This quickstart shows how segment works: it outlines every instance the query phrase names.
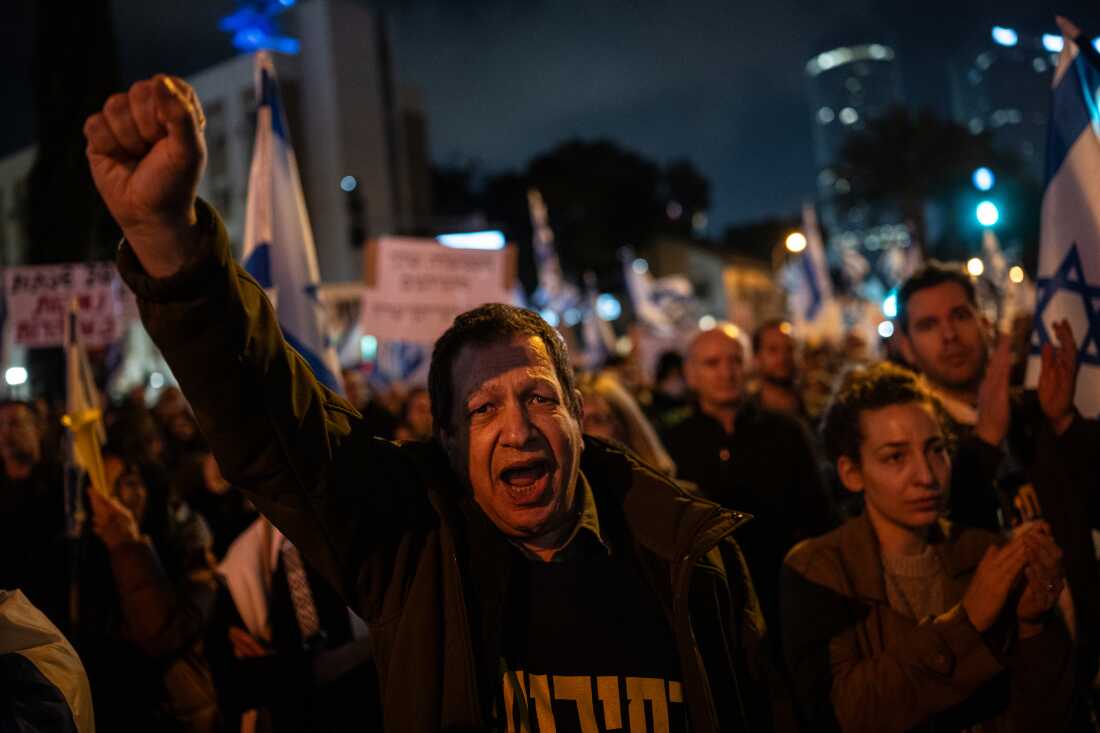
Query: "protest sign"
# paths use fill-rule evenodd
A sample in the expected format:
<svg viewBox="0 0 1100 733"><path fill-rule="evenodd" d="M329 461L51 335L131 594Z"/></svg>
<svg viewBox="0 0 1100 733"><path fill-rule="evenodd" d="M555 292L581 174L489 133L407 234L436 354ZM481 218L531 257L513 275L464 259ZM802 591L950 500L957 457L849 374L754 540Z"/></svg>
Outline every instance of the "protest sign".
<svg viewBox="0 0 1100 733"><path fill-rule="evenodd" d="M431 343L449 327L456 315L486 302L511 303L513 282L515 278L515 256L513 247L496 250L454 249L428 239L385 238L369 242L365 256L365 287L362 302L362 331L380 340Z"/></svg>
<svg viewBox="0 0 1100 733"><path fill-rule="evenodd" d="M132 298L120 279L112 262L100 262L18 267L7 268L4 273L7 327L13 343L29 347L57 347L64 343L65 323L72 300L76 300L78 311L77 327L83 343L90 348L98 348L120 340L125 330L128 310L125 301Z"/></svg>

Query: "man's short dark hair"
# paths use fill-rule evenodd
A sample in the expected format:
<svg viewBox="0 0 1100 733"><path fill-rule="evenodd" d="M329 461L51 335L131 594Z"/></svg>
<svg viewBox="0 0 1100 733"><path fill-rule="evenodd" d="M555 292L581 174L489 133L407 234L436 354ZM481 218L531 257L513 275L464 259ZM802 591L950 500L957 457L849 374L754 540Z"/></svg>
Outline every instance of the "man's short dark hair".
<svg viewBox="0 0 1100 733"><path fill-rule="evenodd" d="M953 267L934 260L928 263L915 272L903 283L898 292L897 301L897 320L903 332L908 333L909 326L908 317L908 305L913 295L922 290L940 285L944 283L956 283L964 290L968 302L972 305L976 305L976 293L974 285L970 277L965 273L961 267Z"/></svg>
<svg viewBox="0 0 1100 733"><path fill-rule="evenodd" d="M781 318L773 318L763 321L753 332L751 340L754 355L759 353L764 333L771 330L778 330L783 333L783 325L787 322Z"/></svg>
<svg viewBox="0 0 1100 733"><path fill-rule="evenodd" d="M501 303L488 303L456 316L452 325L435 343L429 368L428 387L435 432L450 430L455 399L452 369L459 352L467 344L487 345L512 339L517 336L541 338L553 365L568 408L576 416L580 416L580 402L576 392L574 375L565 343L561 336L538 315L532 311Z"/></svg>
<svg viewBox="0 0 1100 733"><path fill-rule="evenodd" d="M828 458L834 464L842 455L859 464L860 450L863 439L860 417L862 412L901 404L924 403L931 405L942 427L947 424L941 403L919 375L905 368L889 362L881 362L871 366L854 368L844 375L822 418L820 431Z"/></svg>

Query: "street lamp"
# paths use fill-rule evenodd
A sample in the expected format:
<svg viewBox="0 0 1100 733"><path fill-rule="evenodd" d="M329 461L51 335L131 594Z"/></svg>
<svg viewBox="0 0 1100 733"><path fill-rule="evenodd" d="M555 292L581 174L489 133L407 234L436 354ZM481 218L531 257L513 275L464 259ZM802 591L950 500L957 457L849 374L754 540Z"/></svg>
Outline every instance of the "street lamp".
<svg viewBox="0 0 1100 733"><path fill-rule="evenodd" d="M786 237L785 244L787 250L792 253L798 253L804 251L807 245L807 239L801 232L795 231L790 234Z"/></svg>

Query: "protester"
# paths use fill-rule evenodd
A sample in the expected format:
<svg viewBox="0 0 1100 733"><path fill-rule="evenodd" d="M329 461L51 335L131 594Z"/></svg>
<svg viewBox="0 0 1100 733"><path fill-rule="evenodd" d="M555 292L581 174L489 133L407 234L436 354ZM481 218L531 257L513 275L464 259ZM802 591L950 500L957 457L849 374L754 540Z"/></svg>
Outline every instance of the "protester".
<svg viewBox="0 0 1100 733"><path fill-rule="evenodd" d="M0 402L0 461L3 471L0 487L0 588L22 591L33 605L44 613L62 631L70 630L70 551L72 543L66 540L68 526L66 522L64 474L51 449L43 441L44 424L29 404L16 401Z"/></svg>
<svg viewBox="0 0 1100 733"><path fill-rule="evenodd" d="M359 411L375 436L386 439L393 439L398 425L398 418L385 407L383 403L372 395L366 378L361 368L351 368L342 370L342 380L345 392L345 397L354 408Z"/></svg>
<svg viewBox="0 0 1100 733"><path fill-rule="evenodd" d="M668 476L674 477L676 467L657 434L634 399L613 375L602 375L598 377L580 380L578 386L584 399L583 428L584 433L620 443L635 453L642 461Z"/></svg>
<svg viewBox="0 0 1100 733"><path fill-rule="evenodd" d="M166 468L173 471L182 468L196 455L205 451L204 442L190 405L178 387L173 386L165 389L158 398L153 408L153 413L161 428L164 441L162 461Z"/></svg>
<svg viewBox="0 0 1100 733"><path fill-rule="evenodd" d="M371 662L369 640L365 633L356 638L349 610L334 590L307 564L303 563L298 551L264 518L257 519L233 544L218 570L223 582L215 621L209 629L207 648L228 730L242 731L368 731L381 729L381 712L377 677Z"/></svg>
<svg viewBox="0 0 1100 733"><path fill-rule="evenodd" d="M680 420L691 410L687 386L683 373L683 359L680 353L670 350L660 354L657 361L655 379L648 403L645 408L654 428L661 432Z"/></svg>
<svg viewBox="0 0 1100 733"><path fill-rule="evenodd" d="M778 578L785 553L797 542L830 529L834 525L831 509L807 430L793 417L764 410L745 400L745 370L750 355L746 336L733 324L721 324L712 330L699 332L689 344L685 360L685 376L697 399L693 414L665 433L665 442L681 477L697 484L704 495L726 507L751 514L753 519L738 535L770 628L778 629Z"/></svg>
<svg viewBox="0 0 1100 733"><path fill-rule="evenodd" d="M1088 512L1099 484L1096 472L1086 468L1097 446L1075 437L1097 431L1096 420L1085 420L1073 409L1077 355L1073 333L1065 321L1053 325L1060 347L1044 346L1042 375L1037 390L1011 390L1010 377L1012 365L1011 340L1002 337L991 355L992 327L978 312L972 280L959 269L931 263L910 277L898 291L899 348L907 362L924 374L951 417L949 429L959 437L950 495L950 515L955 522L994 529L1041 516L1049 522L1055 538L1066 553L1067 576L1072 599L1075 637L1080 651L1081 678L1095 675L1100 646L1100 578L1090 532L1096 522Z"/></svg>
<svg viewBox="0 0 1100 733"><path fill-rule="evenodd" d="M94 733L96 729L89 683L79 658L72 646L44 614L33 606L20 591L0 590L0 730L18 733L40 731L54 733Z"/></svg>
<svg viewBox="0 0 1100 733"><path fill-rule="evenodd" d="M394 433L395 437L400 440L412 440L425 441L431 439L433 430L432 414L428 389L424 387L415 387L408 392L401 414L400 421Z"/></svg>
<svg viewBox="0 0 1100 733"><path fill-rule="evenodd" d="M170 730L204 732L220 730L220 720L213 685L201 643L212 613L216 590L209 533L201 519L182 504L170 502L170 489L151 471L109 453L104 458L104 469L112 496L104 496L94 489L87 492L91 523L95 538L85 543L80 570L80 615L77 645L89 674L96 703L97 725L103 730Z"/></svg>
<svg viewBox="0 0 1100 733"><path fill-rule="evenodd" d="M805 418L805 413L797 381L798 375L795 358L795 342L790 334L791 328L789 323L780 319L764 321L752 334L753 364L755 368L755 390L752 398L761 408Z"/></svg>
<svg viewBox="0 0 1100 733"><path fill-rule="evenodd" d="M823 421L824 442L845 487L865 497L865 513L826 535L797 545L785 562L782 591L783 634L787 664L807 730L881 731L1064 730L1068 725L1073 687L1070 636L1054 611L1064 580L1059 550L1043 522L1023 527L1007 542L992 532L942 522L952 472L940 403L914 375L901 367L882 364L852 371L842 383Z"/></svg>
<svg viewBox="0 0 1100 733"><path fill-rule="evenodd" d="M621 727L628 700L647 699L654 718L677 730L710 731L761 730L768 698L759 681L759 614L732 535L745 517L694 498L603 442L581 439L582 408L559 336L531 311L491 304L461 315L436 344L429 375L434 442L395 444L370 438L352 407L320 386L298 354L285 343L263 290L232 262L228 237L212 209L194 198L204 161L201 108L183 80L159 76L112 97L85 125L92 178L127 239L119 253L120 271L137 296L144 323L187 392L227 478L247 489L256 504L371 626L382 681L386 727L403 731L529 726L532 711L545 730L566 719L591 727Z"/></svg>
<svg viewBox="0 0 1100 733"><path fill-rule="evenodd" d="M257 518L256 510L241 491L226 480L221 472L213 453L205 452L199 459L198 465L200 489L188 497L191 508L204 518L212 533L212 550L216 558L223 558L231 545Z"/></svg>

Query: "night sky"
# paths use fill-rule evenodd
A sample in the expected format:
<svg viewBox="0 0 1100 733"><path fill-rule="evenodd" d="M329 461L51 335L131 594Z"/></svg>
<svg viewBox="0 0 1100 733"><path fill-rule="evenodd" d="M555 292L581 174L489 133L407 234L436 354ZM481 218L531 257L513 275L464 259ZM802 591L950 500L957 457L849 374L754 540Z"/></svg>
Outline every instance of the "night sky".
<svg viewBox="0 0 1100 733"><path fill-rule="evenodd" d="M523 165L529 158L570 137L607 137L662 162L681 157L690 158L712 183L711 233L730 223L796 211L800 201L813 193L814 177L804 63L813 54L842 44L878 41L894 46L900 57L905 95L912 103L946 110L949 62L968 59L987 44L991 25L1009 25L1024 33L1053 32L1056 10L1100 35L1100 4L1093 0L1046 2L1011 0L867 0L736 2L729 0L479 0L386 0L368 4L388 13L399 81L421 87L428 113L433 159L448 165L473 161L484 174ZM236 53L217 27L217 20L235 7L232 0L153 1L115 0L115 28L123 77L129 81L164 69L185 76ZM33 21L32 0L6 2L5 22L0 27L0 82L7 115L0 127L0 155L32 142L30 68Z"/></svg>

